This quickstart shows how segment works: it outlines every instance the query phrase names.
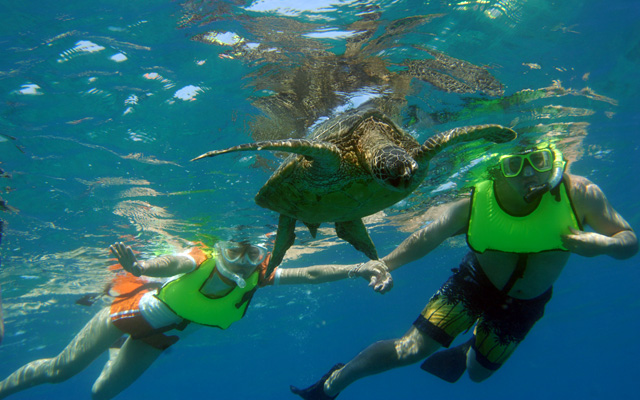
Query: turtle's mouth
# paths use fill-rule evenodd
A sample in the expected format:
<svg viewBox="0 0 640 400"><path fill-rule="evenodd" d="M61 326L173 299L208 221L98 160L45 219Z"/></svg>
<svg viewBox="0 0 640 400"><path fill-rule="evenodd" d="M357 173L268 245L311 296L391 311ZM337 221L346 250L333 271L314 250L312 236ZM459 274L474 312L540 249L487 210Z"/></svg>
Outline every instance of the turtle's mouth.
<svg viewBox="0 0 640 400"><path fill-rule="evenodd" d="M419 167L416 161L412 158L402 149L395 147L390 148L386 148L379 152L376 158L373 170L378 181L385 186L392 190L403 191L407 189L411 184L415 173Z"/></svg>
<svg viewBox="0 0 640 400"><path fill-rule="evenodd" d="M409 184L410 180L411 179L407 179L404 177L398 177L394 178L390 178L387 182L389 185L399 190L402 190L407 188Z"/></svg>
<svg viewBox="0 0 640 400"><path fill-rule="evenodd" d="M403 191L407 189L412 183L414 174L414 169L409 166L404 167L406 168L401 168L401 171L394 171L394 173L387 173L383 180L384 180L385 184L392 189L399 191Z"/></svg>

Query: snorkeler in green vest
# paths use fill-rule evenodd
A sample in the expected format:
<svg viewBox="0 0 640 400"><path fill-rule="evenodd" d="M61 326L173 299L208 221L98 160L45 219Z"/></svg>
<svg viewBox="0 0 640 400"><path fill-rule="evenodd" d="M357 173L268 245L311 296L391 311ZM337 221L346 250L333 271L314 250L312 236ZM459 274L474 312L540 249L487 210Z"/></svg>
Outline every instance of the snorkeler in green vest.
<svg viewBox="0 0 640 400"><path fill-rule="evenodd" d="M269 254L264 246L244 241L217 242L213 251L200 247L194 247L183 253L163 256L140 262L130 247L116 242L109 248L122 268L112 283L110 291L116 293L111 305L98 312L57 357L32 361L14 372L0 383L0 399L12 394L43 383L60 383L80 372L103 353L109 350L109 359L92 388L92 399L110 399L128 387L149 368L162 352L177 341L188 326L210 326L226 329L245 315L251 299L257 289L267 285L324 283L351 277L362 277L372 285L387 279L388 271L380 265L360 269L356 274L349 266L317 266L305 268L278 268L269 276L265 275ZM143 277L170 278L163 286Z"/></svg>
<svg viewBox="0 0 640 400"><path fill-rule="evenodd" d="M564 268L571 253L589 257L605 255L618 259L630 258L639 251L636 235L625 219L612 207L599 187L583 177L567 174L561 152L549 144L542 144L515 154L503 155L490 172L491 178L476 185L471 196L443 206L435 220L406 239L386 257L361 264L365 268L382 264L391 271L425 256L450 237L465 233L470 251L445 284L434 294L408 331L400 338L375 342L346 364L337 364L318 381L306 389L291 388L292 392L306 399L332 399L354 382L364 377L425 360L420 367L449 382L455 382L467 371L472 381L480 382L488 378L502 366L533 326L543 315L544 309L552 294L552 286ZM462 345L448 348L456 337L475 325L472 337ZM387 292L394 283L390 277L376 286L376 291ZM441 346L449 349L436 352Z"/></svg>

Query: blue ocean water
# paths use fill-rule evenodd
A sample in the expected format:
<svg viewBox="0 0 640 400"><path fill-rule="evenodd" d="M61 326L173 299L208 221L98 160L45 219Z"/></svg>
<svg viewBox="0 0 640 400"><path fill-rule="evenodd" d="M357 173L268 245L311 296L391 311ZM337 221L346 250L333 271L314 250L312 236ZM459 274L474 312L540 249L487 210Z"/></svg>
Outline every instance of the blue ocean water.
<svg viewBox="0 0 640 400"><path fill-rule="evenodd" d="M0 278L6 335L0 345L0 378L32 359L55 356L107 299L88 307L75 304L82 295L99 292L110 279L108 244L121 239L147 256L186 247L189 241L228 237L240 228L257 236L274 232L278 215L255 205L253 197L280 159L275 155L242 153L193 163L188 161L203 152L255 140L260 100L277 92L279 76L308 69L309 49L344 56L357 33L367 29L374 34L361 45L367 53L349 57L384 61L397 73L405 59L434 58L424 48L485 68L503 85L504 94L447 93L414 78L401 112L408 131L422 140L435 132L457 126L491 122L515 127L523 139L554 138L571 161L571 171L597 182L617 210L637 229L640 223L634 173L638 167L640 112L640 3L624 0L606 2L569 0L407 1L171 1L15 2L0 0L0 97L0 167L8 175L1 178L0 195L12 208L0 214L4 222ZM360 280L315 286L268 287L258 292L246 317L227 330L201 329L171 348L118 399L195 397L281 399L292 398L287 385L310 385L336 362L345 362L373 341L402 335L466 251L463 240L451 240L425 258L396 271L394 291L380 297ZM481 385L464 378L452 386L411 366L359 381L342 394L340 399L433 398L456 399L637 398L636 361L640 348L636 336L640 323L637 258L621 261L573 256L557 283L546 313L504 368ZM482 166L468 167L486 147L467 146L433 159L430 178L411 197L366 222L380 254L387 254L408 234L429 221L421 216L427 209L460 194ZM363 255L336 239L331 228L314 239L301 230L286 267L363 261ZM107 357L103 357L68 382L37 387L11 397L17 399L86 398ZM337 94L341 108L362 95L388 90L370 85ZM412 17L426 16L421 23L412 24Z"/></svg>

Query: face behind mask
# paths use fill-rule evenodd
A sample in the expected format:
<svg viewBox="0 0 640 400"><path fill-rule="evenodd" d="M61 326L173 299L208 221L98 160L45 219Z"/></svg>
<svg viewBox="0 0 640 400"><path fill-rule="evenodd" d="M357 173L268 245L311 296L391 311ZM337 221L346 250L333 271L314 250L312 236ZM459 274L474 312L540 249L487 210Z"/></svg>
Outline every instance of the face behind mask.
<svg viewBox="0 0 640 400"><path fill-rule="evenodd" d="M562 153L552 144L548 143L543 143L533 148L518 154L500 156L499 164L503 175L507 178L516 177L522 172L525 176L530 176L534 170L541 173L551 171L548 181L540 185L529 188L529 192L524 196L524 200L528 203L532 202L545 193L556 188L559 184L562 178L566 164L563 159Z"/></svg>
<svg viewBox="0 0 640 400"><path fill-rule="evenodd" d="M218 255L218 271L225 277L235 282L238 287L243 288L246 286L246 278L263 262L267 255L267 250L264 246L250 244L247 242L222 241L215 244Z"/></svg>

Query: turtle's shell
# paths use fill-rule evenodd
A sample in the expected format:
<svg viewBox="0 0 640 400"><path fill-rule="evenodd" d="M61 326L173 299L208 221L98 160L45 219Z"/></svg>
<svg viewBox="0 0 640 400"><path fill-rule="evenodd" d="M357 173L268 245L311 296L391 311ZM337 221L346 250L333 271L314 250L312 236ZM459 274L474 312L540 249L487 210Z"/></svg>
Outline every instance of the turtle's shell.
<svg viewBox="0 0 640 400"><path fill-rule="evenodd" d="M365 154L382 145L395 145L410 153L421 145L411 136L398 128L393 122L376 111L355 111L320 124L313 132L311 140L332 143L341 150L340 165L336 168L325 166L321 158L312 159L306 156L298 155L290 155L260 190L255 199L258 205L307 223L336 222L355 220L379 211L394 204L407 196L419 185L427 169L427 165L420 165L414 184L401 191L395 191L379 184L373 177L365 159ZM384 131L384 136L376 135L373 140L369 137L374 129L378 132Z"/></svg>

